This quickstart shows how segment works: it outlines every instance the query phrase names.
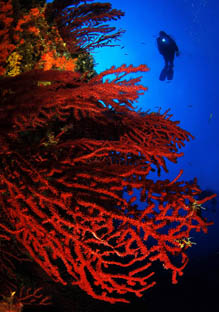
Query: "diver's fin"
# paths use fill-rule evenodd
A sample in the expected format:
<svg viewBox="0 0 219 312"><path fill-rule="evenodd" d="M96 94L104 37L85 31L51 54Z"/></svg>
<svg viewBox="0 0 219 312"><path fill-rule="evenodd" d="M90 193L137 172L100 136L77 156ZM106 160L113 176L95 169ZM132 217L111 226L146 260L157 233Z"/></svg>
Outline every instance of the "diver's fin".
<svg viewBox="0 0 219 312"><path fill-rule="evenodd" d="M169 69L168 67L167 74L167 78L168 80L172 80L173 78L174 72L172 67L170 67Z"/></svg>
<svg viewBox="0 0 219 312"><path fill-rule="evenodd" d="M164 81L166 79L167 75L167 67L164 67L160 74L159 79L159 80Z"/></svg>

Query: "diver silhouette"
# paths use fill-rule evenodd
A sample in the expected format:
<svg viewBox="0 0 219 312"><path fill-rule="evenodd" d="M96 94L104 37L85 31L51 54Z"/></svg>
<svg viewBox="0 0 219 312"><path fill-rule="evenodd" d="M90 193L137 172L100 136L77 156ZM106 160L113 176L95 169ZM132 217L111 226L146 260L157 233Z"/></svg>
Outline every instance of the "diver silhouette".
<svg viewBox="0 0 219 312"><path fill-rule="evenodd" d="M158 49L161 55L164 57L165 65L160 74L159 80L163 81L167 78L168 80L172 80L173 78L174 73L173 69L174 65L174 59L175 55L179 57L179 51L178 46L177 46L175 41L167 34L163 31L159 31L159 36L157 39L157 43Z"/></svg>

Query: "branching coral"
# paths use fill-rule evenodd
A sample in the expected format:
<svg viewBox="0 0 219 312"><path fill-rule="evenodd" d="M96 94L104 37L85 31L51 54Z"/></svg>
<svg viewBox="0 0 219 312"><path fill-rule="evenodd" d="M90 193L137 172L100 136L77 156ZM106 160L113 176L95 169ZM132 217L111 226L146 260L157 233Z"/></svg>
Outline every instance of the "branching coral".
<svg viewBox="0 0 219 312"><path fill-rule="evenodd" d="M3 296L3 300L0 300L0 311L3 312L20 312L23 310L23 306L26 304L31 305L48 305L50 302L50 298L48 297L43 296L43 295L40 288L34 290L21 288L21 289L17 295L16 291L11 292L8 296Z"/></svg>
<svg viewBox="0 0 219 312"><path fill-rule="evenodd" d="M165 113L139 113L134 111L133 104L147 88L140 84L140 78L128 78L129 74L148 71L147 65L113 67L99 74L88 77L83 70L74 71L74 66L68 68L69 64L75 64L73 52L78 56L79 50L101 45L118 36L118 33L92 39L93 31L106 33L112 29L100 26L100 22L118 18L123 14L107 5L66 0L61 2L56 1L46 8L32 8L17 20L14 30L18 27L27 33L39 29L28 43L33 48L34 41L37 52L30 65L20 66L22 73L9 77L9 68L0 81L0 141L1 145L0 154L0 238L13 238L26 252L30 259L39 264L54 281L78 286L94 298L111 302L129 302L127 295L134 294L140 297L144 291L155 284L155 274L152 263L159 260L165 269L172 271L172 282L176 283L188 261L186 251L193 243L189 240L191 230L207 232L207 228L212 223L207 222L196 208L214 196L210 196L200 201L195 196L201 193L196 180L189 182L180 181L182 170L174 180L152 180L149 175L152 170L160 177L162 169L167 171L166 159L176 163L178 158L184 154L178 151L192 136L184 130ZM27 42L20 43L23 38L22 34L14 53L18 53ZM47 49L42 38L44 33L47 39L58 37L53 42L49 41ZM140 202L136 198L135 190L140 191ZM73 42L70 46L70 34L72 34ZM124 196L124 192L129 195L129 200ZM34 21L35 25L29 25L30 21ZM75 5L68 10L70 4ZM61 59L66 55L66 60Z"/></svg>
<svg viewBox="0 0 219 312"><path fill-rule="evenodd" d="M8 141L7 151L1 151L1 211L9 219L10 229L16 238L27 250L31 256L55 281L77 285L95 298L111 302L128 301L122 296L130 292L141 297L143 291L156 283L151 279L154 273L149 270L153 261L160 260L166 269L172 270L174 283L183 270L188 260L185 252L189 244L180 245L190 236L190 230L206 231L209 224L192 208L196 195L201 193L195 182L190 184L177 181L179 177L172 181L153 181L148 178L148 173L154 168L167 170L165 163L165 158L175 162L182 153L177 153L184 141L189 139L190 134L180 128L164 114L146 114L142 116L132 110L132 103L145 88L137 83L138 79L121 80L126 75L140 70L147 71L147 67L142 65L136 68L123 66L119 68L112 68L83 83L78 73L55 71L34 71L11 78L6 78L0 82L0 89L9 88L14 92L4 100L4 120L8 122L0 133L2 140ZM138 210L136 198L133 194L133 189L140 189L144 210ZM176 265L170 255L181 255L181 265ZM125 200L122 196L124 189L131 195L130 200ZM50 81L51 85L38 85L38 81ZM110 81L106 76L114 73L117 77ZM151 237L155 242L150 246ZM10 106L12 96L15 100ZM32 90L31 95L26 91ZM32 143L28 144L29 137Z"/></svg>
<svg viewBox="0 0 219 312"><path fill-rule="evenodd" d="M94 0L84 1L86 0L70 0L60 1L56 0L47 6L46 13L47 19L53 23L55 22L58 27L59 32L64 41L67 43L68 48L74 55L96 47L111 46L115 46L112 43L113 40L118 40L121 35L124 31L120 30L115 32L115 28L102 23L112 20L117 20L125 14L122 11L111 8L111 3L88 3Z"/></svg>

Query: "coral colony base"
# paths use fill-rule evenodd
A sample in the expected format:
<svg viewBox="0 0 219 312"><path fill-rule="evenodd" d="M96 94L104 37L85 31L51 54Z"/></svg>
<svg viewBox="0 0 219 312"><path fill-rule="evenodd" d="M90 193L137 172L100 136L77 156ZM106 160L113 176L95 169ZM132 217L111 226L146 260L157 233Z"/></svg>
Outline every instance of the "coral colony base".
<svg viewBox="0 0 219 312"><path fill-rule="evenodd" d="M148 71L147 65L113 67L99 74L95 72L92 58L89 52L92 48L110 45L123 33L105 24L107 21L119 19L124 12L112 9L110 4L76 0L56 1L47 5L42 1L32 1L0 0L0 74L0 144L0 277L4 290L1 304L2 310L9 305L18 311L26 301L33 304L48 304L49 298L41 293L41 288L31 290L17 277L15 263L22 261L35 262L55 281L65 285L76 285L94 298L112 303L128 302L127 295L134 294L139 297L149 288L155 285L155 274L152 263L159 260L165 269L172 271L172 282L177 284L177 277L182 275L188 260L186 251L193 243L190 238L191 230L207 232L209 224L201 214L201 205L214 196L198 201L197 197L201 192L196 181L186 182L180 180L182 169L173 181L159 179L162 169L167 171L165 159L175 163L182 154L177 151L193 136L178 126L179 122L172 121L167 113L137 113L132 105L147 88L139 84L141 78L128 78L129 74ZM149 179L150 171L157 172L158 180ZM140 201L135 197L135 189L140 191ZM129 194L129 199L125 199L124 193Z"/></svg>

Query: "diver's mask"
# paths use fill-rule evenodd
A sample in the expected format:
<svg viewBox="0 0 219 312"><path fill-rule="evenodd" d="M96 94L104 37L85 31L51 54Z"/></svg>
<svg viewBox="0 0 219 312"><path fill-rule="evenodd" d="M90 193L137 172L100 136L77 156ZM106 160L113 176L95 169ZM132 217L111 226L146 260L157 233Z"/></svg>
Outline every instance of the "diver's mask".
<svg viewBox="0 0 219 312"><path fill-rule="evenodd" d="M161 40L162 44L167 45L171 42L170 41L167 37L161 36Z"/></svg>

